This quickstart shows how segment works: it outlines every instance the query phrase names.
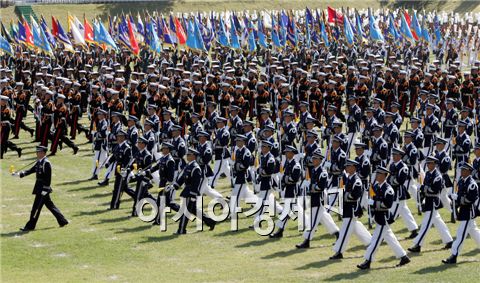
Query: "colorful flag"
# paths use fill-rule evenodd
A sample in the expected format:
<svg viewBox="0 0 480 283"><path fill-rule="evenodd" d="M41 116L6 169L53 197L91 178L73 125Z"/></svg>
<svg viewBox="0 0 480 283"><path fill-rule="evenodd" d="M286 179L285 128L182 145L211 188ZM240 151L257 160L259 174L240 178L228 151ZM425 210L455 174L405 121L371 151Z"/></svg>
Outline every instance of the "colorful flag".
<svg viewBox="0 0 480 283"><path fill-rule="evenodd" d="M94 41L95 41L100 44L104 44L105 46L109 47L114 50L117 50L118 48L115 42L101 21L97 21L93 23L95 28L94 33Z"/></svg>
<svg viewBox="0 0 480 283"><path fill-rule="evenodd" d="M354 41L354 34L349 20L347 16L346 15L343 19L344 21L343 25L344 29L344 35L348 45L350 46L353 45Z"/></svg>
<svg viewBox="0 0 480 283"><path fill-rule="evenodd" d="M358 12L358 11L355 10L356 23L356 27L357 37L359 42L363 42L363 40L365 37L365 35L363 29L363 24L360 16Z"/></svg>
<svg viewBox="0 0 480 283"><path fill-rule="evenodd" d="M190 19L188 22L187 28L187 32L186 45L190 48L195 49L197 48L196 44L195 35L195 30L194 25L192 20Z"/></svg>
<svg viewBox="0 0 480 283"><path fill-rule="evenodd" d="M56 46L56 42L55 38L51 33L46 22L46 21L43 16L41 16L40 25L47 38L48 41L52 48L55 48Z"/></svg>
<svg viewBox="0 0 480 283"><path fill-rule="evenodd" d="M258 20L258 29L257 33L258 37L258 42L261 47L266 48L268 47L266 40L266 34L265 27L263 21L263 17L259 17Z"/></svg>
<svg viewBox="0 0 480 283"><path fill-rule="evenodd" d="M170 33L170 30L167 25L164 18L162 18L162 24L163 42L164 44L173 45L174 43L174 41Z"/></svg>
<svg viewBox="0 0 480 283"><path fill-rule="evenodd" d="M401 21L400 32L404 38L410 41L414 41L414 38L409 26L403 13L401 13Z"/></svg>
<svg viewBox="0 0 480 283"><path fill-rule="evenodd" d="M236 49L240 48L240 44L239 40L235 26L234 21L232 16L230 19L231 23L230 32L230 47Z"/></svg>
<svg viewBox="0 0 480 283"><path fill-rule="evenodd" d="M217 35L217 39L219 43L223 46L228 47L230 47L229 42L228 36L226 32L226 29L225 24L223 20L223 17L220 16L219 23L219 30Z"/></svg>
<svg viewBox="0 0 480 283"><path fill-rule="evenodd" d="M52 16L52 32L55 37L63 44L66 50L74 51L73 50L73 46L69 38L65 32L59 21Z"/></svg>
<svg viewBox="0 0 480 283"><path fill-rule="evenodd" d="M250 20L249 22L248 29L248 44L249 50L250 52L254 52L256 49L256 43L254 34L254 30L253 25Z"/></svg>
<svg viewBox="0 0 480 283"><path fill-rule="evenodd" d="M186 34L178 18L175 18L175 24L176 34L178 42L177 43L181 45L183 45L186 43L187 37L186 39Z"/></svg>
<svg viewBox="0 0 480 283"><path fill-rule="evenodd" d="M422 36L422 31L417 18L416 12L414 11L411 23L412 34L415 39L416 40L418 41Z"/></svg>
<svg viewBox="0 0 480 283"><path fill-rule="evenodd" d="M13 51L13 49L11 45L4 37L0 35L0 49L10 56L14 56Z"/></svg>
<svg viewBox="0 0 480 283"><path fill-rule="evenodd" d="M94 40L94 32L92 27L88 21L87 20L85 16L84 19L84 37L86 42L89 43L95 43Z"/></svg>
<svg viewBox="0 0 480 283"><path fill-rule="evenodd" d="M323 21L321 21L321 36L324 43L326 47L329 47L330 46L327 32L326 31L325 25Z"/></svg>
<svg viewBox="0 0 480 283"><path fill-rule="evenodd" d="M393 16L390 12L389 17L389 22L388 33L391 34L397 46L400 45L400 40L401 42L402 37L397 28L395 24L395 22L393 18Z"/></svg>
<svg viewBox="0 0 480 283"><path fill-rule="evenodd" d="M424 15L423 14L422 25L421 29L422 31L422 36L423 40L429 43L430 43L431 39L431 38L428 31L428 27L429 26L425 25L426 16Z"/></svg>
<svg viewBox="0 0 480 283"><path fill-rule="evenodd" d="M128 25L128 29L129 41L131 49L131 50L136 56L138 55L140 50L139 49L138 43L135 37L135 35L133 29L132 23L129 19L127 23Z"/></svg>
<svg viewBox="0 0 480 283"><path fill-rule="evenodd" d="M73 41L74 44L81 45L86 45L86 44L84 36L84 32L81 32L77 25L75 23L75 19L70 15L68 15L68 20L69 30L72 35Z"/></svg>
<svg viewBox="0 0 480 283"><path fill-rule="evenodd" d="M290 44L294 47L296 47L297 43L297 35L295 21L293 16L292 16L288 18L287 27L287 39Z"/></svg>
<svg viewBox="0 0 480 283"><path fill-rule="evenodd" d="M2 21L1 23L1 34L6 41L7 39L7 42L12 43L13 43L13 40L10 35L7 31Z"/></svg>
<svg viewBox="0 0 480 283"><path fill-rule="evenodd" d="M328 22L330 23L334 23L337 25L342 25L344 20L343 21L343 17L342 13L339 12L329 6L327 7L328 15Z"/></svg>
<svg viewBox="0 0 480 283"><path fill-rule="evenodd" d="M279 48L282 47L280 40L280 38L278 30L278 26L275 21L275 17L273 15L271 16L272 20L272 26L271 35L272 41L274 46L279 47Z"/></svg>
<svg viewBox="0 0 480 283"><path fill-rule="evenodd" d="M435 13L434 22L434 29L435 41L435 45L439 46L438 45L439 43L443 41L441 32L440 28L440 24L437 16Z"/></svg>
<svg viewBox="0 0 480 283"><path fill-rule="evenodd" d="M51 47L42 29L31 15L30 15L32 26L32 30L34 42L34 46L47 53L53 56L53 52Z"/></svg>
<svg viewBox="0 0 480 283"><path fill-rule="evenodd" d="M384 38L382 33L375 19L369 8L368 12L369 14L369 20L370 34L371 40L376 41L384 41Z"/></svg>
<svg viewBox="0 0 480 283"><path fill-rule="evenodd" d="M200 32L199 22L197 18L194 18L194 28L195 44L198 50L199 49L205 51L207 50L205 46L205 45L201 31Z"/></svg>

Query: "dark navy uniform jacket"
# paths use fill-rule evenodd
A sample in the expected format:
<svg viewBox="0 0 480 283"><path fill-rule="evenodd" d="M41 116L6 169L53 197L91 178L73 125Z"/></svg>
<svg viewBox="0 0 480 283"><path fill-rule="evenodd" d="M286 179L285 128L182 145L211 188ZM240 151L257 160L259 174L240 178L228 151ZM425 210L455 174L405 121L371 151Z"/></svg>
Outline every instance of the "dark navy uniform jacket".
<svg viewBox="0 0 480 283"><path fill-rule="evenodd" d="M369 188L368 178L371 174L371 170L370 161L366 154L362 154L361 156L357 156L355 159L359 164L357 167L357 175L359 176L362 181L365 190L368 190Z"/></svg>
<svg viewBox="0 0 480 283"><path fill-rule="evenodd" d="M230 134L225 126L216 130L215 135L215 137L213 141L214 149L215 160L219 160L229 158L230 156L230 152L229 154L228 147L230 138Z"/></svg>
<svg viewBox="0 0 480 283"><path fill-rule="evenodd" d="M283 152L285 148L286 145L288 145L296 147L294 142L297 135L297 130L296 126L294 122L291 122L285 126L284 129L284 133L281 138L282 139L281 143L282 149L281 147L281 152Z"/></svg>
<svg viewBox="0 0 480 283"><path fill-rule="evenodd" d="M434 137L440 132L439 121L437 117L433 114L430 114L432 115L426 117L425 120L425 128L423 129L424 137L424 147L430 147L432 144Z"/></svg>
<svg viewBox="0 0 480 283"><path fill-rule="evenodd" d="M234 173L235 180L235 184L245 184L247 181L248 168L251 164L253 158L252 157L250 150L245 146L241 147L243 148L237 148L235 152Z"/></svg>
<svg viewBox="0 0 480 283"><path fill-rule="evenodd" d="M409 170L409 177L412 178L417 178L419 173L416 167L419 154L419 153L416 147L413 142L410 143L405 145L403 149L405 153L405 154L402 159L404 163L408 166Z"/></svg>
<svg viewBox="0 0 480 283"><path fill-rule="evenodd" d="M260 190L270 190L272 186L271 182L272 180L272 176L275 172L275 159L273 155L269 152L266 154L262 154L260 160L260 166L257 170L257 176L260 176Z"/></svg>
<svg viewBox="0 0 480 283"><path fill-rule="evenodd" d="M320 166L316 168L312 168L310 178L311 176L310 184L308 192L311 198L311 207L319 207L323 205L324 199L324 191L328 185L328 175L327 171Z"/></svg>
<svg viewBox="0 0 480 283"><path fill-rule="evenodd" d="M356 173L352 175L345 178L346 180L345 185L345 189L343 193L343 218L351 218L354 216L358 217L362 215L362 210L360 204L361 198L363 195L363 185L362 181Z"/></svg>
<svg viewBox="0 0 480 283"><path fill-rule="evenodd" d="M456 143L454 147L453 148L453 153L456 159L458 165L462 162L468 162L468 158L470 153L471 147L471 143L470 138L465 131L461 134L457 135L456 139Z"/></svg>
<svg viewBox="0 0 480 283"><path fill-rule="evenodd" d="M296 196L297 192L297 182L300 180L301 176L301 167L299 163L294 159L296 158L292 158L292 160L285 160L284 173L282 179L282 188L284 192L284 197L287 198L293 198Z"/></svg>
<svg viewBox="0 0 480 283"><path fill-rule="evenodd" d="M421 209L424 211L431 211L434 209L438 209L442 208L442 204L439 198L442 188L443 190L444 184L443 179L440 172L436 168L432 171L427 171L425 174L424 184L420 187L420 191L425 197L425 202Z"/></svg>
<svg viewBox="0 0 480 283"><path fill-rule="evenodd" d="M44 191L49 193L52 191L51 187L51 174L52 168L50 163L48 159L45 157L36 162L34 166L30 168L30 169L20 173L20 177L22 178L31 174L35 172L36 174L36 179L32 194L40 194Z"/></svg>
<svg viewBox="0 0 480 283"><path fill-rule="evenodd" d="M108 124L105 118L96 122L96 130L97 130L94 137L94 150L97 150L106 149L107 141L107 136Z"/></svg>
<svg viewBox="0 0 480 283"><path fill-rule="evenodd" d="M447 152L444 150L440 152L437 151L435 155L435 156L438 160L438 168L441 174L444 181L445 187L448 188L453 186L453 184L448 174L448 173L451 168L451 161L450 157Z"/></svg>
<svg viewBox="0 0 480 283"><path fill-rule="evenodd" d="M413 130L412 131L415 136L413 140L413 142L417 149L425 147L424 146L424 135L420 127L417 128Z"/></svg>
<svg viewBox="0 0 480 283"><path fill-rule="evenodd" d="M333 177L331 187L338 187L339 185L339 179L343 173L344 168L345 170L346 154L340 147L335 150L332 147L331 154L331 160L330 158L331 166L329 172Z"/></svg>
<svg viewBox="0 0 480 283"><path fill-rule="evenodd" d="M458 185L458 190L457 194L456 207L458 207L457 220L462 221L473 219L477 216L475 204L479 197L479 190L477 185L475 181L472 177L473 176L469 176L465 178L460 178Z"/></svg>
<svg viewBox="0 0 480 283"><path fill-rule="evenodd" d="M388 182L394 190L395 194L397 200L405 200L410 198L408 191L407 185L409 177L409 170L407 166L402 160L397 163L392 163L389 168L390 174L388 177Z"/></svg>
<svg viewBox="0 0 480 283"><path fill-rule="evenodd" d="M199 153L197 157L197 162L202 170L202 171L206 178L213 176L213 171L209 165L212 159L212 157L213 153L211 148L206 141L204 144L198 144L197 149Z"/></svg>
<svg viewBox="0 0 480 283"><path fill-rule="evenodd" d="M128 168L132 157L132 153L131 148L126 140L123 142L115 147L111 156L107 162L106 167L115 162L116 162L117 166L120 165L120 168ZM119 174L118 170L114 170L117 176Z"/></svg>
<svg viewBox="0 0 480 283"><path fill-rule="evenodd" d="M376 183L373 187L374 194L373 198L374 204L373 202L372 209L373 213L375 222L379 225L385 225L388 223L387 220L389 216L389 209L392 207L395 197L393 188L386 182L382 184Z"/></svg>
<svg viewBox="0 0 480 283"><path fill-rule="evenodd" d="M243 134L243 122L241 118L237 115L237 116L231 118L230 121L231 125L229 129L231 138L231 142L233 146L235 143L235 139L237 134Z"/></svg>
<svg viewBox="0 0 480 283"><path fill-rule="evenodd" d="M175 160L176 170L182 169L184 166L185 161L184 161L183 157L185 156L186 152L186 145L184 139L179 136L172 139L172 143L173 147L170 152L174 160Z"/></svg>
<svg viewBox="0 0 480 283"><path fill-rule="evenodd" d="M392 122L392 123L384 125L384 131L383 138L386 142L388 146L388 152L389 156L391 154L391 150L394 146L398 144L400 138L398 129L396 125Z"/></svg>
<svg viewBox="0 0 480 283"><path fill-rule="evenodd" d="M357 104L353 104L355 105L349 107L349 114L347 122L348 133L354 133L358 131L359 130L359 126L362 116L361 110L359 106Z"/></svg>
<svg viewBox="0 0 480 283"><path fill-rule="evenodd" d="M154 132L158 132L159 130L159 124L160 120L158 116L159 115L154 114L150 116L147 118L153 122L153 130Z"/></svg>
<svg viewBox="0 0 480 283"><path fill-rule="evenodd" d="M171 127L175 124L170 120L166 121L163 121L162 126L160 129L160 140L162 141L167 140L171 138L171 136L170 131Z"/></svg>
<svg viewBox="0 0 480 283"><path fill-rule="evenodd" d="M186 198L191 197L195 197L200 195L200 188L203 175L202 171L200 167L196 161L192 161L188 163L179 175L173 185L177 190L180 186L185 185L183 190L179 196Z"/></svg>
<svg viewBox="0 0 480 283"><path fill-rule="evenodd" d="M443 130L445 134L445 138L450 138L456 135L456 127L458 120L458 114L454 108L450 109L447 109L446 112L445 121L443 126Z"/></svg>
<svg viewBox="0 0 480 283"><path fill-rule="evenodd" d="M375 171L378 166L385 166L387 162L388 158L388 146L385 140L381 137L377 139L373 138L372 143L371 160L372 166L372 170Z"/></svg>
<svg viewBox="0 0 480 283"><path fill-rule="evenodd" d="M110 132L108 136L108 142L110 146L111 144L112 149L117 145L116 136L116 135L120 129L121 131L122 126L121 122L116 123L114 124L113 125L112 123Z"/></svg>
<svg viewBox="0 0 480 283"><path fill-rule="evenodd" d="M143 136L144 138L148 140L148 142L146 147L151 153L153 149L156 141L155 139L155 135L153 131L152 130L148 130L150 131L145 132Z"/></svg>
<svg viewBox="0 0 480 283"><path fill-rule="evenodd" d="M156 165L152 166L150 170L152 173L158 170L159 177L160 181L159 183L159 187L164 187L168 185L166 184L173 183L175 171L176 171L175 162L171 154L170 154L160 157Z"/></svg>

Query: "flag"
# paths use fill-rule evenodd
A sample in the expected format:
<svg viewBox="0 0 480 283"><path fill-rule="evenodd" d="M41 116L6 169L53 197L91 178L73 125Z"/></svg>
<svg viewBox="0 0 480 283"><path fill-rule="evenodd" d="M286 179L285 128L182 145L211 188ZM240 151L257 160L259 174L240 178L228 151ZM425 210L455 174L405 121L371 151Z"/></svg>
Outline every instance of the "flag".
<svg viewBox="0 0 480 283"><path fill-rule="evenodd" d="M422 36L422 31L417 18L416 12L414 11L411 23L412 34L415 39L416 40L418 41Z"/></svg>
<svg viewBox="0 0 480 283"><path fill-rule="evenodd" d="M84 37L86 42L89 43L94 43L94 32L92 27L88 21L87 20L85 16L84 18Z"/></svg>
<svg viewBox="0 0 480 283"><path fill-rule="evenodd" d="M133 29L132 23L129 19L127 23L128 27L128 33L131 50L134 54L134 55L138 55L140 50L139 49L138 43L135 37L135 35Z"/></svg>
<svg viewBox="0 0 480 283"><path fill-rule="evenodd" d="M34 45L34 41L32 32L30 27L27 21L25 19L22 26L24 27L25 34L25 38L24 42L29 46L33 46Z"/></svg>
<svg viewBox="0 0 480 283"><path fill-rule="evenodd" d="M73 43L79 45L86 45L85 38L84 40L84 35L77 26L74 22L74 18L72 16L68 15L68 18L69 30L72 35L73 39Z"/></svg>
<svg viewBox="0 0 480 283"><path fill-rule="evenodd" d="M12 19L10 22L10 34L12 38L15 43L19 43L19 36L18 27L16 24L15 26Z"/></svg>
<svg viewBox="0 0 480 283"><path fill-rule="evenodd" d="M145 36L145 28L141 17L138 11L137 16L137 32L143 36Z"/></svg>
<svg viewBox="0 0 480 283"><path fill-rule="evenodd" d="M181 45L183 45L186 43L187 37L186 39L186 34L179 20L175 16L175 22L176 36L178 41L177 43Z"/></svg>
<svg viewBox="0 0 480 283"><path fill-rule="evenodd" d="M129 34L129 28L125 16L122 16L122 17L118 25L118 31L117 35L118 37L118 41L123 45L130 50L132 50Z"/></svg>
<svg viewBox="0 0 480 283"><path fill-rule="evenodd" d="M203 31L202 35L203 41L205 45L206 50L210 50L212 43L215 37L215 34L214 27L211 20L208 17L206 20L206 27L203 27ZM199 22L199 24L202 28L201 22Z"/></svg>
<svg viewBox="0 0 480 283"><path fill-rule="evenodd" d="M34 42L34 46L47 53L53 56L53 52L51 47L43 31L33 17L30 15L32 26L32 30Z"/></svg>
<svg viewBox="0 0 480 283"><path fill-rule="evenodd" d="M368 11L369 15L369 20L370 34L371 40L376 41L384 41L384 38L381 31L376 22L375 18L369 9Z"/></svg>
<svg viewBox="0 0 480 283"><path fill-rule="evenodd" d="M220 16L219 23L219 31L217 35L217 39L218 41L222 46L229 47L229 42L224 21L223 22L223 17Z"/></svg>
<svg viewBox="0 0 480 283"><path fill-rule="evenodd" d="M344 29L344 35L348 45L350 46L353 45L354 41L354 36L352 28L349 20L347 16L346 15L343 19L344 21L343 25Z"/></svg>
<svg viewBox="0 0 480 283"><path fill-rule="evenodd" d="M43 16L41 16L40 25L43 30L44 34L45 34L48 41L52 48L55 48L56 46L56 42L54 37L51 33L45 20Z"/></svg>
<svg viewBox="0 0 480 283"><path fill-rule="evenodd" d="M13 40L10 35L7 31L2 21L1 23L1 34L6 41L7 39L7 42L12 43L13 43Z"/></svg>
<svg viewBox="0 0 480 283"><path fill-rule="evenodd" d="M321 21L321 36L326 47L329 47L330 46L327 32L326 33L325 25L323 21Z"/></svg>
<svg viewBox="0 0 480 283"><path fill-rule="evenodd" d="M80 34L84 37L85 32L85 28L83 24L80 22L76 16L73 16L73 22L77 28L80 32Z"/></svg>
<svg viewBox="0 0 480 283"><path fill-rule="evenodd" d="M101 21L96 21L96 23L94 23L95 30L94 31L94 41L95 41L100 44L104 44L105 46L109 47L114 50L117 50L118 48L115 42Z"/></svg>
<svg viewBox="0 0 480 283"><path fill-rule="evenodd" d="M6 53L7 54L11 56L13 56L13 49L11 45L8 41L7 39L0 35L0 49Z"/></svg>
<svg viewBox="0 0 480 283"><path fill-rule="evenodd" d="M429 43L430 43L431 39L431 38L428 31L428 26L425 25L426 16L424 15L423 15L421 31L422 31L422 36L423 40Z"/></svg>
<svg viewBox="0 0 480 283"><path fill-rule="evenodd" d="M278 31L278 27L275 21L275 18L272 14L272 27L271 34L273 45L277 47L282 47L280 40Z"/></svg>
<svg viewBox="0 0 480 283"><path fill-rule="evenodd" d="M434 29L435 41L435 45L437 45L441 42L443 41L440 29L440 24L437 16L435 13L434 22Z"/></svg>
<svg viewBox="0 0 480 283"><path fill-rule="evenodd" d="M199 22L197 18L194 18L194 33L197 49L204 50L202 51L206 51L206 49L202 34L200 30Z"/></svg>
<svg viewBox="0 0 480 283"><path fill-rule="evenodd" d="M400 32L404 38L410 41L414 41L414 38L409 26L403 13L401 13L401 21Z"/></svg>
<svg viewBox="0 0 480 283"><path fill-rule="evenodd" d="M287 29L287 39L290 44L294 47L296 47L297 43L297 35L295 22L293 16L292 16L288 18Z"/></svg>
<svg viewBox="0 0 480 283"><path fill-rule="evenodd" d="M169 21L169 29L171 37L174 43L178 43L177 41L176 30L174 20L172 14L170 14Z"/></svg>
<svg viewBox="0 0 480 283"><path fill-rule="evenodd" d="M266 48L268 47L266 40L266 38L265 29L263 21L263 17L259 17L258 20L258 29L257 33L258 37L258 42L261 47Z"/></svg>
<svg viewBox="0 0 480 283"><path fill-rule="evenodd" d="M342 13L339 12L329 6L327 7L328 17L328 22L330 23L334 23L337 25L342 25L344 20L343 21L343 17Z"/></svg>
<svg viewBox="0 0 480 283"><path fill-rule="evenodd" d="M279 23L279 27L280 43L283 48L286 44L287 40L287 35L286 26L288 23L288 17L286 17L286 16L282 10L282 14L280 16ZM287 20L285 20L284 16L285 16Z"/></svg>
<svg viewBox="0 0 480 283"><path fill-rule="evenodd" d="M250 20L249 22L248 29L248 42L249 50L250 52L254 52L256 49L256 43L254 34L254 30L253 25Z"/></svg>
<svg viewBox="0 0 480 283"><path fill-rule="evenodd" d="M363 42L363 40L365 36L362 25L362 21L358 12L355 9L356 25L357 37L359 42Z"/></svg>
<svg viewBox="0 0 480 283"><path fill-rule="evenodd" d="M236 49L240 48L240 44L238 36L236 30L233 18L232 16L230 19L231 24L230 31L230 44L231 48L235 48Z"/></svg>
<svg viewBox="0 0 480 283"><path fill-rule="evenodd" d="M73 46L69 38L65 32L59 21L52 16L52 32L55 37L64 45L65 49L72 51L73 51Z"/></svg>
<svg viewBox="0 0 480 283"><path fill-rule="evenodd" d="M190 48L195 49L197 48L196 45L194 26L193 22L191 19L188 21L187 28L187 34L186 45Z"/></svg>
<svg viewBox="0 0 480 283"><path fill-rule="evenodd" d="M156 33L155 27L155 23L153 19L149 19L151 20L146 23L146 36L145 36L147 43L151 50L157 53L159 53L162 51L162 47L158 38L157 31Z"/></svg>
<svg viewBox="0 0 480 283"><path fill-rule="evenodd" d="M170 31L166 23L164 18L162 18L162 25L163 41L164 44L173 45L174 43L174 41L170 33Z"/></svg>
<svg viewBox="0 0 480 283"><path fill-rule="evenodd" d="M397 45L397 46L399 45L402 38L401 34L399 32L396 27L395 22L393 18L393 16L390 12L389 16L389 20L388 33L391 34L392 37Z"/></svg>

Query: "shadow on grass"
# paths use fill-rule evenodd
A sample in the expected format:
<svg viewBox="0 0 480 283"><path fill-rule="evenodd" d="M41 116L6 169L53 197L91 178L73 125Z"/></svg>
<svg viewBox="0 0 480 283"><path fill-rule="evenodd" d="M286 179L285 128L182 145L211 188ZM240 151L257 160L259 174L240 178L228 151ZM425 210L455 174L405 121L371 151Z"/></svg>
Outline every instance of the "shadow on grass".
<svg viewBox="0 0 480 283"><path fill-rule="evenodd" d="M278 241L280 239L270 239L270 238L266 236L262 238L264 239L252 241L235 246L235 247L240 248L245 248L250 247L259 246Z"/></svg>
<svg viewBox="0 0 480 283"><path fill-rule="evenodd" d="M475 249L471 251L464 254L462 255L467 256L474 256L480 254L480 249L478 248L476 249Z"/></svg>
<svg viewBox="0 0 480 283"><path fill-rule="evenodd" d="M92 181L87 179L82 179L82 180L67 181L65 182L55 184L57 185L73 185L82 183Z"/></svg>
<svg viewBox="0 0 480 283"><path fill-rule="evenodd" d="M367 247L365 246L359 245L354 247L353 247L348 250L348 252L352 252L363 251L367 249Z"/></svg>
<svg viewBox="0 0 480 283"><path fill-rule="evenodd" d="M320 268L325 267L329 265L341 262L342 261L336 260L330 260L327 259L316 262L312 262L302 266L295 268L297 270L305 270L315 268Z"/></svg>
<svg viewBox="0 0 480 283"><path fill-rule="evenodd" d="M105 213L110 212L110 210L104 209L99 209L101 210L84 211L82 211L72 216L74 216L74 217L91 216Z"/></svg>
<svg viewBox="0 0 480 283"><path fill-rule="evenodd" d="M110 230L114 230L116 234L123 233L127 233L143 231L147 230L152 228L152 225L148 223L147 223L144 225L131 228L112 229Z"/></svg>
<svg viewBox="0 0 480 283"><path fill-rule="evenodd" d="M110 218L106 219L102 219L92 224L97 225L108 223L114 223L123 221L127 220L131 218L131 216L120 216L122 217Z"/></svg>
<svg viewBox="0 0 480 283"><path fill-rule="evenodd" d="M271 259L280 257L281 258L296 254L305 252L306 251L308 250L304 249L299 249L295 248L287 251L281 251L262 257L262 259Z"/></svg>
<svg viewBox="0 0 480 283"><path fill-rule="evenodd" d="M89 199L98 198L105 197L113 194L110 192L104 192L102 193L97 193L83 197L85 199Z"/></svg>
<svg viewBox="0 0 480 283"><path fill-rule="evenodd" d="M214 236L219 237L228 236L232 236L252 230L253 229L247 228L242 228L235 231L228 230L226 231L215 234L214 235Z"/></svg>
<svg viewBox="0 0 480 283"><path fill-rule="evenodd" d="M16 231L5 233L0 234L0 237L3 238L8 238L15 237L23 235L30 233L34 233L36 231L42 231L51 230L58 227L45 227L43 228L36 228L35 230L31 231L23 231L19 230L20 228Z"/></svg>
<svg viewBox="0 0 480 283"><path fill-rule="evenodd" d="M97 185L93 185L91 186L82 187L78 188L69 190L67 191L73 192L78 191L91 190L99 188L99 186Z"/></svg>
<svg viewBox="0 0 480 283"><path fill-rule="evenodd" d="M164 241L172 240L180 236L175 234L169 234L171 235L167 235L158 237L145 237L144 240L143 240L139 242L140 244L145 243L161 242Z"/></svg>

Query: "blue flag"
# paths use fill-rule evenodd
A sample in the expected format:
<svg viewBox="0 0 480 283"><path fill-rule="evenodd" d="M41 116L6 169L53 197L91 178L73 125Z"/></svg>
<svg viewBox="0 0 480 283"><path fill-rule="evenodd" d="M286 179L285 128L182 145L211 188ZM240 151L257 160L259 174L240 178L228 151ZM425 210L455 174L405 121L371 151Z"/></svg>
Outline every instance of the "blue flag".
<svg viewBox="0 0 480 283"><path fill-rule="evenodd" d="M256 49L256 43L254 34L254 30L253 25L250 20L248 26L248 42L249 50L250 52L254 52Z"/></svg>
<svg viewBox="0 0 480 283"><path fill-rule="evenodd" d="M395 43L397 46L400 45L400 42L402 38L401 34L398 31L395 25L394 18L393 20L393 16L390 12L389 19L389 25L388 30L389 34L391 34L393 38Z"/></svg>
<svg viewBox="0 0 480 283"><path fill-rule="evenodd" d="M267 48L268 44L267 46L265 31L263 20L264 19L259 17L258 24L258 33L257 31L258 37L258 41L259 45L263 47L263 48Z"/></svg>
<svg viewBox="0 0 480 283"><path fill-rule="evenodd" d="M198 47L196 48L204 51L206 51L205 43L204 42L197 18L195 18L194 21L194 28L195 44Z"/></svg>
<svg viewBox="0 0 480 283"><path fill-rule="evenodd" d="M326 47L329 47L330 46L328 37L325 26L323 21L321 21L321 36Z"/></svg>
<svg viewBox="0 0 480 283"><path fill-rule="evenodd" d="M234 21L231 17L230 19L231 24L230 33L230 44L231 48L235 48L236 49L240 48L240 44L238 36L236 30L235 26Z"/></svg>
<svg viewBox="0 0 480 283"><path fill-rule="evenodd" d="M384 38L380 29L379 28L377 23L376 22L375 18L369 9L368 11L369 15L369 22L370 32L370 36L373 41L384 41Z"/></svg>
<svg viewBox="0 0 480 283"><path fill-rule="evenodd" d="M48 26L43 16L41 16L41 18L40 25L44 32L49 43L52 47L56 47L56 42L55 38L51 33L49 30Z"/></svg>
<svg viewBox="0 0 480 283"><path fill-rule="evenodd" d="M217 35L217 39L221 45L226 47L230 47L228 37L226 31L226 29L225 24L222 17L220 17L219 27L219 31Z"/></svg>
<svg viewBox="0 0 480 283"><path fill-rule="evenodd" d="M410 29L403 13L401 13L401 21L400 32L404 38L410 41L414 41L414 38L412 33Z"/></svg>
<svg viewBox="0 0 480 283"><path fill-rule="evenodd" d="M275 19L272 14L272 29L271 34L273 45L277 47L282 47L280 40L278 31L278 27L275 21Z"/></svg>
<svg viewBox="0 0 480 283"><path fill-rule="evenodd" d="M343 20L344 18L344 35L348 45L350 46L353 45L354 41L354 35L348 16L344 15Z"/></svg>
<svg viewBox="0 0 480 283"><path fill-rule="evenodd" d="M0 49L2 50L7 54L11 56L13 56L13 49L9 42L2 36L0 34Z"/></svg>
<svg viewBox="0 0 480 283"><path fill-rule="evenodd" d="M115 42L101 21L95 21L94 24L94 40L100 44L104 44L109 47L115 50L119 49L118 48Z"/></svg>
<svg viewBox="0 0 480 283"><path fill-rule="evenodd" d="M422 26L421 28L422 32L422 36L423 40L424 40L429 43L430 43L431 39L431 38L428 31L428 26L425 25L425 19L426 19L425 15L423 15Z"/></svg>
<svg viewBox="0 0 480 283"><path fill-rule="evenodd" d="M191 19L188 21L187 28L187 37L186 44L189 48L196 49L197 49L196 43L197 45L197 43L195 39L195 30L194 25L192 20Z"/></svg>
<svg viewBox="0 0 480 283"><path fill-rule="evenodd" d="M418 21L418 19L415 11L414 11L412 20L411 24L418 38L418 39L422 38L422 30Z"/></svg>
<svg viewBox="0 0 480 283"><path fill-rule="evenodd" d="M440 29L440 24L437 15L435 15L434 20L434 27L435 41L435 45L437 45L441 42L443 41Z"/></svg>

